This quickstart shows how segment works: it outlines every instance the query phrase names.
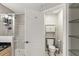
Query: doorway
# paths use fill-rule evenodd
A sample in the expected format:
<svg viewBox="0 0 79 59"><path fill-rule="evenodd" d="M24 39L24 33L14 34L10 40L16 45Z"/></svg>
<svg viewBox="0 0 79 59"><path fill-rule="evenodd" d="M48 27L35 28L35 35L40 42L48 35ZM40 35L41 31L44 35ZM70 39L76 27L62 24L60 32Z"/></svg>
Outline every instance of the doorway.
<svg viewBox="0 0 79 59"><path fill-rule="evenodd" d="M46 10L45 12L44 10L44 19L45 33L45 51L46 55L51 56L63 56L64 54L64 50L65 52L64 47L64 46L67 47L63 44L65 44L64 41L66 42L64 38L65 36L64 35L65 31L64 33L65 29L64 31L64 19L65 21L64 15L64 11L65 11L63 7L56 6L58 7L55 8Z"/></svg>

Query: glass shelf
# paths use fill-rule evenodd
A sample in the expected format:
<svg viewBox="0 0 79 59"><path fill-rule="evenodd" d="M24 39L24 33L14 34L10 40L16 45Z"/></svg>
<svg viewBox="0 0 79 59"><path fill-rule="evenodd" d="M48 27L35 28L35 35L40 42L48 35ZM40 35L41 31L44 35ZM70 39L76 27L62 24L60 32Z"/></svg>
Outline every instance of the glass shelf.
<svg viewBox="0 0 79 59"><path fill-rule="evenodd" d="M68 36L74 38L79 39L79 36L74 35L70 35Z"/></svg>
<svg viewBox="0 0 79 59"><path fill-rule="evenodd" d="M79 56L79 49L69 49L69 53L70 51L73 55L78 56Z"/></svg>
<svg viewBox="0 0 79 59"><path fill-rule="evenodd" d="M69 21L69 23L79 23L79 19L77 19Z"/></svg>

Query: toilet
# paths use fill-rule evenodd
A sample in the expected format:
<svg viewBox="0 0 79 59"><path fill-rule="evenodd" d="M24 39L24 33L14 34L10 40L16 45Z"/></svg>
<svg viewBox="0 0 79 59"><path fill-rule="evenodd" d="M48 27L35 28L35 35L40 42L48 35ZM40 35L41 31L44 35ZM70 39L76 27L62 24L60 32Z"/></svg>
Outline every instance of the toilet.
<svg viewBox="0 0 79 59"><path fill-rule="evenodd" d="M55 56L55 52L57 49L54 45L54 39L47 39L47 42L49 53L50 56Z"/></svg>

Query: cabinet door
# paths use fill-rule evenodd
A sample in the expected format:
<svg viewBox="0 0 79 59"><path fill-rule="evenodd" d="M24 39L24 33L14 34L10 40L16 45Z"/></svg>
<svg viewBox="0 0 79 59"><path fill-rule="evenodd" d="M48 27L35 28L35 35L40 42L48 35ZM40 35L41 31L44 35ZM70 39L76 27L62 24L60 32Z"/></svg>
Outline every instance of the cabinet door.
<svg viewBox="0 0 79 59"><path fill-rule="evenodd" d="M43 14L39 11L32 10L28 9L29 10L25 10L25 55L34 56L38 56L36 55L40 56L44 55L45 51L45 41L44 36L45 38L44 27L44 23Z"/></svg>

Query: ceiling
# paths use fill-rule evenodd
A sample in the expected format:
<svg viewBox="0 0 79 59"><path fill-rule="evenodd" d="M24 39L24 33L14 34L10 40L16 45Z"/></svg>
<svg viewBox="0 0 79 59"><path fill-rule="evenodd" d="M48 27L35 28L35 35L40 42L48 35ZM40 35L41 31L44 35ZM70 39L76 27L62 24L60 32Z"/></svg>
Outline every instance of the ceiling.
<svg viewBox="0 0 79 59"><path fill-rule="evenodd" d="M3 5L10 9L16 13L18 13L23 14L26 7L27 8L37 10L44 10L55 6L61 4L59 3L2 3L2 5Z"/></svg>

